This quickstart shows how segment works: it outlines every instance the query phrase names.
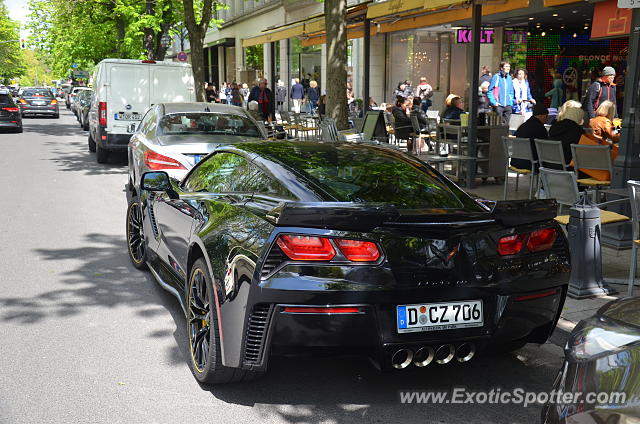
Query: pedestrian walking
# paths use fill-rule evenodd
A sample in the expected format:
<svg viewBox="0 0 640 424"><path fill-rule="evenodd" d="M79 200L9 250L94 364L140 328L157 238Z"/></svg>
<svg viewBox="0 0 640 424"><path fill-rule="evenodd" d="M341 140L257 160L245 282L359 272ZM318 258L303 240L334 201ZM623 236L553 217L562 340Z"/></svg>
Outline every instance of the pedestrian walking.
<svg viewBox="0 0 640 424"><path fill-rule="evenodd" d="M227 103L226 93L227 83L225 82L224 81L218 93L218 98L220 103L225 104Z"/></svg>
<svg viewBox="0 0 640 424"><path fill-rule="evenodd" d="M502 119L502 125L508 125L513 111L514 101L514 95L513 82L510 73L511 66L509 62L503 61L500 65L500 71L492 76L488 92L488 97L492 106L495 111Z"/></svg>
<svg viewBox="0 0 640 424"><path fill-rule="evenodd" d="M278 111L283 111L284 109L284 103L286 102L287 94L287 90L285 85L283 81L279 80L278 79L276 90L276 102Z"/></svg>
<svg viewBox="0 0 640 424"><path fill-rule="evenodd" d="M240 89L243 99L243 105L246 109L248 101L247 100L249 96L250 92L249 88L247 83L243 83L242 86L241 91Z"/></svg>
<svg viewBox="0 0 640 424"><path fill-rule="evenodd" d="M236 82L232 82L231 95L231 104L237 106L242 106L243 104L243 99L242 95L240 91L240 88Z"/></svg>
<svg viewBox="0 0 640 424"><path fill-rule="evenodd" d="M298 78L292 79L292 86L290 96L293 102L293 111L296 113L300 113L302 101L304 97L304 86L300 82Z"/></svg>
<svg viewBox="0 0 640 424"><path fill-rule="evenodd" d="M564 96L563 83L561 79L555 79L553 82L553 88L549 91L545 93L545 97L550 97L551 101L550 108L559 109L562 105Z"/></svg>
<svg viewBox="0 0 640 424"><path fill-rule="evenodd" d="M427 81L427 77L421 77L420 82L416 89L416 97L420 98L421 104L421 108L425 113L432 104L433 89L431 85Z"/></svg>
<svg viewBox="0 0 640 424"><path fill-rule="evenodd" d="M479 85L481 85L485 82L489 83L490 84L492 76L491 70L489 66L487 65L483 65L481 69L482 74L481 75L479 79Z"/></svg>
<svg viewBox="0 0 640 424"><path fill-rule="evenodd" d="M521 68L516 71L516 78L513 79L514 95L515 103L513 113L516 114L523 115L526 121L531 115L531 111L536 102L531 93L530 86L527 79L527 71Z"/></svg>
<svg viewBox="0 0 640 424"><path fill-rule="evenodd" d="M309 103L309 113L314 115L316 110L317 105L320 95L320 93L317 82L314 80L310 80L309 87L307 91L307 96Z"/></svg>
<svg viewBox="0 0 640 424"><path fill-rule="evenodd" d="M484 113L485 114L491 111L491 106L487 95L488 93L488 89L490 85L490 81L483 81L479 88L478 105L478 114Z"/></svg>
<svg viewBox="0 0 640 424"><path fill-rule="evenodd" d="M603 69L601 78L592 83L587 92L585 100L585 109L589 119L596 117L596 110L601 103L608 100L615 104L616 104L616 86L614 82L616 75L615 69L611 66L607 66Z"/></svg>
<svg viewBox="0 0 640 424"><path fill-rule="evenodd" d="M217 99L218 93L217 93L215 85L209 82L206 87L205 92L206 101L210 103L216 101Z"/></svg>
<svg viewBox="0 0 640 424"><path fill-rule="evenodd" d="M258 111L262 118L270 123L275 119L275 99L272 92L267 86L267 79L260 79L257 86L252 89L248 98L248 102L256 101L258 104Z"/></svg>

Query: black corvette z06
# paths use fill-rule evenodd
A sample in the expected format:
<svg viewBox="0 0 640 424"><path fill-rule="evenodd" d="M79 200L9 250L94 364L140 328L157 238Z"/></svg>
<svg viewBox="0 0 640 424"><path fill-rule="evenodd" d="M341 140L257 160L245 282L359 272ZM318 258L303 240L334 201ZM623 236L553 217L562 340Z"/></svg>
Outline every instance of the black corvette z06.
<svg viewBox="0 0 640 424"><path fill-rule="evenodd" d="M130 259L137 268L148 268L159 283L177 297L186 313L192 372L200 382L216 384L243 380L266 371L270 355L319 348L368 354L384 369L468 361L481 349L512 350L529 342L544 343L553 330L565 300L569 267L568 242L554 220L556 204L550 200L498 202L491 208L476 201L427 164L391 148L368 143L262 142L237 144L218 148L195 166L181 183L170 179L164 172L144 173L139 192L128 186L127 236Z"/></svg>

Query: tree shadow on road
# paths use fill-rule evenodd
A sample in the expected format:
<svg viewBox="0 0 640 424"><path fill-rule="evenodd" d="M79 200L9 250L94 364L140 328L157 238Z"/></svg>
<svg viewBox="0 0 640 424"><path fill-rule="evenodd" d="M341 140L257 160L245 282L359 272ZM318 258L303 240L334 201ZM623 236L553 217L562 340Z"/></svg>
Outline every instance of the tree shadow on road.
<svg viewBox="0 0 640 424"><path fill-rule="evenodd" d="M127 173L128 158L126 152L112 152L109 156L108 164L100 164L96 162L95 153L90 153L86 142L77 142L66 143L64 149L58 147L57 143L51 142L44 143L52 147L51 151L52 155L48 158L43 160L51 161L57 164L62 171L75 172L79 172L85 175L125 174Z"/></svg>
<svg viewBox="0 0 640 424"><path fill-rule="evenodd" d="M274 415L289 423L397 422L434 423L486 422L533 423L539 419L541 405L525 408L521 405L477 404L401 404L400 391L442 391L451 394L454 387L464 388L466 392L488 391L500 388L501 392L510 391L523 387L529 391L544 392L549 391L555 374L561 363L561 349L557 348L560 354L552 354L536 346L528 346L515 353L497 356L479 357L467 364L452 364L443 366L432 364L422 369L413 367L397 372L380 372L361 358L276 358L271 362L270 371L264 378L248 383L217 387L210 390L213 396L225 402L255 407L268 419Z"/></svg>
<svg viewBox="0 0 640 424"><path fill-rule="evenodd" d="M85 235L85 246L79 248L45 249L35 249L34 252L41 261L51 262L52 267L64 270L55 277L63 286L56 284L57 288L42 292L34 297L0 296L0 320L23 325L32 325L48 320L55 320L82 314L99 314L101 308L115 308L124 306L133 309L136 315L142 319L169 312L176 322L176 328L172 335L177 340L186 340L185 325L181 307L175 298L158 286L150 273L136 270L128 260L124 236L117 236L94 233ZM176 344L166 353L172 365L183 365L185 357ZM158 338L161 334L156 332L145 336ZM70 268L66 267L70 260L75 265ZM55 269L50 271L52 278L56 273Z"/></svg>

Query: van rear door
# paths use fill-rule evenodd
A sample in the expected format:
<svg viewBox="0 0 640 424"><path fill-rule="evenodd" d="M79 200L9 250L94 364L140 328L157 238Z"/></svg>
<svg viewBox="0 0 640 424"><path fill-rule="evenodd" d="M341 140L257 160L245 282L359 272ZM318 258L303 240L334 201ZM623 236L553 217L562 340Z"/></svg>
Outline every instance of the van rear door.
<svg viewBox="0 0 640 424"><path fill-rule="evenodd" d="M187 102L195 101L194 81L191 66L165 66L157 64L149 67L150 77L150 102L152 105L160 103Z"/></svg>
<svg viewBox="0 0 640 424"><path fill-rule="evenodd" d="M128 134L127 128L130 123L136 123L141 120L149 105L149 66L128 64L112 63L110 67L107 101L107 127L109 132L116 134Z"/></svg>

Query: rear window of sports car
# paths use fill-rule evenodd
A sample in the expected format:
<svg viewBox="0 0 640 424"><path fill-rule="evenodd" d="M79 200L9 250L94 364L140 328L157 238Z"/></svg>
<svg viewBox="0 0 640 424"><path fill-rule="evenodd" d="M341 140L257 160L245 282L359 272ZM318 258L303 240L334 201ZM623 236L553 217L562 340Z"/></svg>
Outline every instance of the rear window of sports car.
<svg viewBox="0 0 640 424"><path fill-rule="evenodd" d="M391 203L403 209L470 209L478 212L479 206L457 187L439 176L427 166L386 149L347 144L330 145L326 144L305 144L297 146L293 143L270 143L263 146L252 145L250 149L279 162L301 174L313 183L319 186L338 201L353 202L378 202Z"/></svg>

